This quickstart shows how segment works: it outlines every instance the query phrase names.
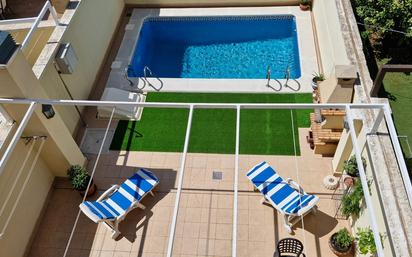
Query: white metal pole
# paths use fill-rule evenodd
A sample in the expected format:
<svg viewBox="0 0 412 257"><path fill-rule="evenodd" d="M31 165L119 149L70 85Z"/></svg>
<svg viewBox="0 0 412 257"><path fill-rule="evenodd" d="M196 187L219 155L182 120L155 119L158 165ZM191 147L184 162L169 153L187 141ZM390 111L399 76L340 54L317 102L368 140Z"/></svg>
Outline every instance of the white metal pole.
<svg viewBox="0 0 412 257"><path fill-rule="evenodd" d="M375 211L369 191L369 187L365 170L364 169L360 148L357 141L357 136L356 134L350 107L348 106L346 109L346 115L353 147L355 154L356 159L363 191L365 201L370 220L377 252L378 257L383 257L384 255L383 248L378 227L376 219L376 215Z"/></svg>
<svg viewBox="0 0 412 257"><path fill-rule="evenodd" d="M384 112L383 108L378 111L378 114L375 120L372 128L370 132L370 134L376 134L381 123L384 117Z"/></svg>
<svg viewBox="0 0 412 257"><path fill-rule="evenodd" d="M234 192L233 213L233 221L232 242L232 257L236 257L237 255L237 234L238 212L238 184L239 162L239 158L240 136L240 106L239 104L236 108L236 138L235 159L234 180Z"/></svg>
<svg viewBox="0 0 412 257"><path fill-rule="evenodd" d="M32 115L35 109L37 104L35 102L31 102L30 105L21 121L15 133L3 155L0 161L0 176L3 172L6 164L11 155L19 140L22 134Z"/></svg>
<svg viewBox="0 0 412 257"><path fill-rule="evenodd" d="M28 172L27 176L24 181L22 186L21 187L16 199L15 200L11 211L10 212L5 224L2 230L0 235L0 239L2 239L9 225L13 215L19 203L24 191L25 190L30 178L38 159L43 147L46 140L45 136L43 139L42 137L42 141L33 161ZM35 141L32 143L35 144ZM31 152L29 152L30 156Z"/></svg>
<svg viewBox="0 0 412 257"><path fill-rule="evenodd" d="M404 159L403 152L400 145L399 141L398 141L396 129L393 122L389 105L385 105L383 109L389 133L395 153L398 163L401 174L407 194L410 206L412 207L412 186L407 167Z"/></svg>
<svg viewBox="0 0 412 257"><path fill-rule="evenodd" d="M0 103L9 104L28 104L32 102L36 102L41 104L62 105L94 106L107 106L111 107L116 106L150 107L167 108L189 108L191 105L196 108L230 109L228 108L236 109L237 104L243 109L311 109L315 108L324 109L344 109L348 106L353 109L380 109L384 107L384 104L327 104L293 103L274 103L264 104L248 103L244 104L228 103L188 103L144 102L112 101L82 100L69 100L63 99L59 100L53 99L22 99L0 98Z"/></svg>
<svg viewBox="0 0 412 257"><path fill-rule="evenodd" d="M59 26L60 24L57 13L54 7L50 2L51 1L47 1L46 3L50 12L50 13L52 16L56 26Z"/></svg>
<svg viewBox="0 0 412 257"><path fill-rule="evenodd" d="M171 257L172 255L176 226L178 215L180 199L183 182L185 167L187 153L189 144L191 129L193 113L194 108L193 105L190 105L188 120L187 124L186 133L183 152L182 155L180 167L179 172L180 170L179 176L177 192L176 193L175 204L173 213L172 222L170 227L168 244L167 251L167 257Z"/></svg>
<svg viewBox="0 0 412 257"><path fill-rule="evenodd" d="M21 45L21 50L23 51L28 44L28 43L33 35L39 24L43 18L45 14L49 9L54 19L58 18L57 17L57 14L52 12L50 7L51 5L49 1L47 1L44 5L40 12L35 21L32 25L29 31L26 36ZM59 25L57 21L55 20L56 25Z"/></svg>
<svg viewBox="0 0 412 257"><path fill-rule="evenodd" d="M88 191L89 191L95 172L97 168L98 163L100 159L101 154L104 147L105 142L107 138L108 132L110 128L115 112L116 107L113 107L110 117L108 121L104 135L97 155L94 163L92 173L90 174L90 178L87 186L85 190L85 193L83 197L82 202L86 201ZM81 211L80 209L79 209L73 226L63 254L63 257L66 257L67 254L73 238L79 219Z"/></svg>

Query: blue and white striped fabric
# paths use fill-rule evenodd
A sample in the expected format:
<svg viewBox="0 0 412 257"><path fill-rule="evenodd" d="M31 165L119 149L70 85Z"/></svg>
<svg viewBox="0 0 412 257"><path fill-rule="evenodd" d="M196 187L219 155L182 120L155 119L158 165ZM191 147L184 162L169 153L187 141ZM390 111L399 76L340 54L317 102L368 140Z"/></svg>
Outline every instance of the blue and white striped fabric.
<svg viewBox="0 0 412 257"><path fill-rule="evenodd" d="M255 186L275 208L287 214L296 215L298 211L309 204L313 200L317 200L317 196L306 194L307 193L302 194L298 192L290 186L287 182L283 180L269 164L265 162L262 162L251 169L247 174L247 176Z"/></svg>
<svg viewBox="0 0 412 257"><path fill-rule="evenodd" d="M134 175L121 184L119 188L107 199L102 201L85 201L81 204L81 208L86 207L101 220L112 220L128 211L133 203L141 201L144 195L152 190L159 182L156 176L151 172L145 169L139 169Z"/></svg>

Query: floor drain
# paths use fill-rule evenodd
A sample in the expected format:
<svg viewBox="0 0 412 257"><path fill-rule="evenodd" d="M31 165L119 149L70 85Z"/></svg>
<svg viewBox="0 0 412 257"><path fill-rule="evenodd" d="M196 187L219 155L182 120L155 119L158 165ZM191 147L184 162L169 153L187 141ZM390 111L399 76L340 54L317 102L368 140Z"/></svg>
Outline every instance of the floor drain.
<svg viewBox="0 0 412 257"><path fill-rule="evenodd" d="M222 180L223 173L220 171L213 171L213 177L212 175L213 180Z"/></svg>

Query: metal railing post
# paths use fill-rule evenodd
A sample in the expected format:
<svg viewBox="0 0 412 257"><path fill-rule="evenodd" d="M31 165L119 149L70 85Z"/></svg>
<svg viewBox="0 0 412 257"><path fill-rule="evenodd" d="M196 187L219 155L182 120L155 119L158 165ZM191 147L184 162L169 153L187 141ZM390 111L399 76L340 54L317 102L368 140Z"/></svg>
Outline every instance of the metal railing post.
<svg viewBox="0 0 412 257"><path fill-rule="evenodd" d="M357 167L358 167L361 184L363 189L363 193L366 204L366 208L368 212L369 218L371 225L378 257L383 257L384 255L383 248L379 231L377 223L375 210L373 206L371 197L369 193L369 188L366 173L364 168L361 154L362 152L358 144L356 132L350 106L349 108L349 104L346 108L346 112L347 122L349 127L349 131L357 163Z"/></svg>

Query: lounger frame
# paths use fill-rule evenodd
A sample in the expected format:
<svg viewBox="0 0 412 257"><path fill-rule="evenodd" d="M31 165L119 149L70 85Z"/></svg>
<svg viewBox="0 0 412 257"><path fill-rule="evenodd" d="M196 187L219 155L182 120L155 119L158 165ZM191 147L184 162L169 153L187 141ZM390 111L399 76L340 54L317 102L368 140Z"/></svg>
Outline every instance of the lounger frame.
<svg viewBox="0 0 412 257"><path fill-rule="evenodd" d="M80 205L80 208L85 215L95 222L98 223L102 222L112 233L112 239L116 239L121 233L119 230L119 225L121 221L123 221L128 213L136 208L140 208L145 211L146 207L140 203L148 193L149 194L154 197L153 189L155 189L159 182L157 182L150 191L147 192L142 196L140 201L133 201L129 208L122 214L118 216L113 219L102 219L98 217L88 208L83 205ZM121 187L118 185L112 185L109 189L104 192L95 202L102 202L108 198L117 191Z"/></svg>
<svg viewBox="0 0 412 257"><path fill-rule="evenodd" d="M266 198L266 195L263 195L261 202L262 204L269 205L274 208L279 212L281 213L284 219L284 225L286 229L290 234L293 232L292 227L300 221L301 221L302 217L303 217L310 213L316 213L317 209L316 203L317 204L319 200L317 197L310 201L306 206L302 208L295 214L289 214L278 208L276 204L274 204L270 198ZM292 179L288 177L285 181L288 185L298 192L303 195L306 194L302 187L296 182Z"/></svg>

